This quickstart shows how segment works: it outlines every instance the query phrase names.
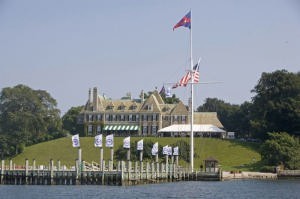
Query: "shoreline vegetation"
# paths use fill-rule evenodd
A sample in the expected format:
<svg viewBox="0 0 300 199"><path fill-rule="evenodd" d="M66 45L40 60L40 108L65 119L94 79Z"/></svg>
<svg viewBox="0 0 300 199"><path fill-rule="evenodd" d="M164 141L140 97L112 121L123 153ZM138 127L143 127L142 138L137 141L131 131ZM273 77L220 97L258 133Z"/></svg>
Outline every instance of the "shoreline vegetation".
<svg viewBox="0 0 300 199"><path fill-rule="evenodd" d="M194 160L195 170L200 170L201 165L204 165L204 158L213 157L218 161L218 166L224 171L231 171L235 172L240 171L258 171L262 168L260 155L258 151L259 145L258 143L251 143L234 140L225 140L213 138L195 138L195 162ZM68 167L75 165L75 161L77 158L77 149L72 147L71 136L33 145L25 148L24 152L11 159L17 165L24 165L26 158L30 161L36 160L37 165L48 165L50 159L56 160L60 160L62 165L66 165ZM99 158L99 148L94 147L94 137L81 137L80 141L82 152L82 159L87 162L98 162ZM178 141L184 141L189 143L189 138L145 137L131 137L131 142L133 143L139 140L158 142L160 146L170 145L174 144ZM115 137L115 142L114 151L116 157L116 151L123 145L123 137ZM104 159L108 160L110 156L110 150L104 146ZM188 167L188 162L184 161L179 155L179 165L183 167ZM154 157L151 159L144 159L145 162L149 162L154 161ZM165 158L160 158L159 161L164 162ZM124 160L127 158L125 157L119 160ZM132 148L131 150L137 150ZM179 151L181 153L180 148Z"/></svg>

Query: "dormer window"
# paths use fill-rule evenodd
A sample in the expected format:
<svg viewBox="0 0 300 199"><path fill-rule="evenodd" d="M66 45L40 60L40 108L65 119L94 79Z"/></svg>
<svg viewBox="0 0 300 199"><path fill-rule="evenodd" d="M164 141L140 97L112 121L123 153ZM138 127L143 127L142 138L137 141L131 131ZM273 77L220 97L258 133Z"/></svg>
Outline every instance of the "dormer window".
<svg viewBox="0 0 300 199"><path fill-rule="evenodd" d="M113 110L114 106L108 105L107 108L107 110Z"/></svg>
<svg viewBox="0 0 300 199"><path fill-rule="evenodd" d="M109 110L113 110L114 109L114 105L111 101L107 106L106 109Z"/></svg>
<svg viewBox="0 0 300 199"><path fill-rule="evenodd" d="M130 107L131 110L136 110L137 108L137 104L134 102Z"/></svg>
<svg viewBox="0 0 300 199"><path fill-rule="evenodd" d="M131 110L134 110L138 107L136 105L132 105L131 108Z"/></svg>
<svg viewBox="0 0 300 199"><path fill-rule="evenodd" d="M170 109L167 107L163 107L162 111L165 112L166 112Z"/></svg>
<svg viewBox="0 0 300 199"><path fill-rule="evenodd" d="M123 103L117 108L120 110L125 110L125 106L126 107Z"/></svg>
<svg viewBox="0 0 300 199"><path fill-rule="evenodd" d="M152 111L153 109L153 105L151 104L149 104L145 106L145 110Z"/></svg>

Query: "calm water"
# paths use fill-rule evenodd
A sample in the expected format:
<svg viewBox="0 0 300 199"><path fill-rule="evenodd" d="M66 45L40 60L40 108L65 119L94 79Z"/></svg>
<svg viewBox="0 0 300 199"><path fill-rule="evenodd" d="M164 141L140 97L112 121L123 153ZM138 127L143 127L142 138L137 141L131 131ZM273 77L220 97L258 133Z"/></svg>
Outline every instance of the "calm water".
<svg viewBox="0 0 300 199"><path fill-rule="evenodd" d="M296 199L300 199L300 180L280 180L276 181L252 180L232 180L234 181L214 182L186 182L170 183L123 187L101 186L30 186L0 185L0 198L11 199L24 199L47 198L55 199L62 198L82 199L85 198L91 199L98 198L128 198L132 199L137 198L214 198L229 198L233 199L248 198L256 198L254 199L265 198Z"/></svg>

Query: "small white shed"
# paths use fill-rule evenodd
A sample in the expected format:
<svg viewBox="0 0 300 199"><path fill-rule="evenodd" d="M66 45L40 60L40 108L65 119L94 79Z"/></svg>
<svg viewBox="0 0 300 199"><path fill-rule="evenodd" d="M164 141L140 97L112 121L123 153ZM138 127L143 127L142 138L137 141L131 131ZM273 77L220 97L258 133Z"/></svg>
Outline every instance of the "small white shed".
<svg viewBox="0 0 300 199"><path fill-rule="evenodd" d="M227 139L235 139L235 132L227 132Z"/></svg>

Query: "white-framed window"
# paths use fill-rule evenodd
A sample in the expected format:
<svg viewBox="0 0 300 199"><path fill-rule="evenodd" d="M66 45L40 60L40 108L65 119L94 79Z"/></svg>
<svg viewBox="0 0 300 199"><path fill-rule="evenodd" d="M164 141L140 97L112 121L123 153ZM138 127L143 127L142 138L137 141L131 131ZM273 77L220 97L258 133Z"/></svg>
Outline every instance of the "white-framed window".
<svg viewBox="0 0 300 199"><path fill-rule="evenodd" d="M131 108L131 110L134 110L138 107L136 105L132 105Z"/></svg>
<svg viewBox="0 0 300 199"><path fill-rule="evenodd" d="M93 117L90 113L89 117L89 121L90 123L93 119Z"/></svg>
<svg viewBox="0 0 300 199"><path fill-rule="evenodd" d="M119 108L119 110L123 110L124 111L125 110L125 106L124 105L120 105Z"/></svg>
<svg viewBox="0 0 300 199"><path fill-rule="evenodd" d="M92 125L88 125L88 135L92 135L93 130L93 126Z"/></svg>
<svg viewBox="0 0 300 199"><path fill-rule="evenodd" d="M101 133L101 125L97 125L97 133Z"/></svg>
<svg viewBox="0 0 300 199"><path fill-rule="evenodd" d="M158 126L154 125L152 127L152 135L156 135L157 133L157 127Z"/></svg>
<svg viewBox="0 0 300 199"><path fill-rule="evenodd" d="M143 126L142 130L142 134L145 135L147 135L147 128L148 130L147 126Z"/></svg>
<svg viewBox="0 0 300 199"><path fill-rule="evenodd" d="M176 115L173 116L174 121L178 121L178 116Z"/></svg>
<svg viewBox="0 0 300 199"><path fill-rule="evenodd" d="M132 121L132 114L129 114L129 121Z"/></svg>

